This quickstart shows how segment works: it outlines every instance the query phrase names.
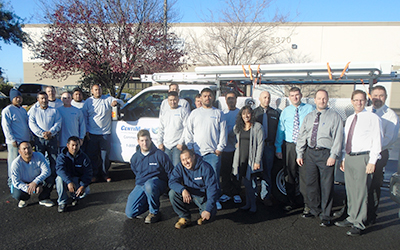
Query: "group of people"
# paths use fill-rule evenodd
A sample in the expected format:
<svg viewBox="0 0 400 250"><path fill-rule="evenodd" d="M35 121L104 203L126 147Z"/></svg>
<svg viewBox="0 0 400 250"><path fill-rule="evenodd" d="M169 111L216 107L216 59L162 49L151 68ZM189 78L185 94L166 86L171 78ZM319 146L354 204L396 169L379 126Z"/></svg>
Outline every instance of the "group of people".
<svg viewBox="0 0 400 250"><path fill-rule="evenodd" d="M200 215L196 223L200 225L214 218L223 203L231 199L236 203L242 203L241 192L242 183L245 188L245 203L239 210L252 214L257 211L256 198L260 198L266 206L273 206L272 187L272 169L276 159L282 159L288 203L284 208L286 212L303 207L302 218L321 218L320 227L327 227L333 224L332 214L335 164L339 164L345 175L347 219L333 223L340 227L351 227L347 234L352 236L360 235L367 226L374 223L376 219L384 168L388 160L388 150L396 141L399 129L399 118L385 103L387 96L384 86L375 86L371 91L372 106L366 107L367 95L364 91L355 90L350 97L355 113L347 118L345 124L337 112L328 106L329 98L328 92L323 89L317 90L314 97L315 106L301 102L302 96L301 90L296 87L290 88L288 97L291 104L281 112L270 106L271 96L268 91L261 92L259 97L260 105L253 110L249 105L237 109L237 93L231 90L225 94L227 109L223 111L213 106L215 99L214 92L206 87L195 99L196 108L192 111L187 100L179 98L179 86L172 83L169 87L168 98L161 103L159 116L160 120L158 138L154 138L154 144L148 130L140 130L137 135L138 149L131 159L131 168L136 177L135 187L129 195L125 211L128 218L141 218L146 211L145 224L160 221L160 196L169 189L170 202L179 219L174 227L180 229L191 224L190 204L194 203L199 209ZM11 104L2 110L2 124L8 148L8 168L9 184L13 197L19 201L18 207L25 207L31 195L37 193L40 205L50 207L54 205L49 196L55 183L58 194L59 213L65 211L70 196L73 205L90 192L89 183L99 180L111 181L108 172L109 137L111 133L111 108L122 102L112 97L104 97L100 86L96 84L91 87L92 96L83 102L81 90L75 89L72 95L67 92L62 93L60 101L55 98L55 89L50 86L37 94L37 103L27 112L21 107L22 97L16 88L10 91ZM261 181L261 192L257 192L257 180ZM30 143L33 135L36 153ZM301 195L296 195L299 188Z"/></svg>
<svg viewBox="0 0 400 250"><path fill-rule="evenodd" d="M282 159L288 203L283 209L287 211L303 207L302 218L319 218L321 228L333 225L332 211L334 186L335 165L340 164L345 176L347 200L346 204L347 219L333 223L340 227L351 227L346 235L355 236L360 235L367 225L375 223L380 195L380 187L383 181L383 169L388 159L388 150L396 141L399 129L399 118L385 103L387 96L386 89L382 86L376 86L371 90L372 106L366 108L367 94L361 90L356 90L352 93L351 100L355 113L344 122L340 115L333 109L328 107L329 95L325 89L317 90L314 97L315 106L301 102L302 96L301 90L296 87L290 88L288 97L291 104L280 112L270 106L271 96L268 91L263 91L259 97L260 105L253 110L250 106L245 106L240 109L236 108L237 94L231 91L225 94L225 98L228 109L223 111L213 107L215 95L210 89L204 88L198 97L199 106L191 112L186 100L179 98L179 86L172 83L166 100L162 103L160 111L160 127L156 146L151 141L150 134L144 130L138 132L138 141L140 148L132 157L131 167L136 176L136 187L129 196L125 212L129 218L141 217L143 213L149 210L144 223L152 223L160 220L159 205L159 197L169 187L169 197L174 210L180 216L175 228L183 228L191 223L190 203L197 205L200 211L199 225L212 218L218 209L223 209L221 204L233 198L235 203L242 203L240 192L244 184L246 200L240 210L251 214L257 212L256 199L257 195L267 207L273 205L271 172L275 159ZM257 179L261 180L261 191L257 193ZM301 195L295 193L299 188Z"/></svg>
<svg viewBox="0 0 400 250"><path fill-rule="evenodd" d="M96 84L91 87L92 96L84 101L82 91L78 88L74 89L72 93L62 92L61 99L56 99L56 92L54 86L48 86L42 91L37 94L37 102L31 106L28 112L22 106L23 97L17 89L10 89L10 96L11 104L2 110L2 126L8 149L8 184L13 197L19 201L18 207L22 208L27 206L27 202L32 194L38 194L39 204L50 208L56 204L49 198L55 184L58 195L58 211L63 213L70 202L69 195L72 199L71 205L76 205L78 201L90 192L89 183L103 179L111 182L108 172L110 164L108 160L109 148L109 137L111 133L111 108L119 103L124 104L121 100L103 96L101 86ZM31 143L32 140L36 152L34 152Z"/></svg>

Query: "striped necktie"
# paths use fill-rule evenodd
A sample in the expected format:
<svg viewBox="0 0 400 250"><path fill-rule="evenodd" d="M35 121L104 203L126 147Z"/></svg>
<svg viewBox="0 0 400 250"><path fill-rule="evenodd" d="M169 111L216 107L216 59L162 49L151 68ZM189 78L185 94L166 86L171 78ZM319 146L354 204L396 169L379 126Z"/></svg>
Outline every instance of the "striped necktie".
<svg viewBox="0 0 400 250"><path fill-rule="evenodd" d="M299 113L298 106L295 111L294 121L293 126L293 131L292 138L294 143L298 142L297 141L297 139L299 132Z"/></svg>
<svg viewBox="0 0 400 250"><path fill-rule="evenodd" d="M312 148L315 148L317 144L317 135L319 123L319 119L320 119L321 112L317 112L317 115L314 122L312 131L311 138L309 146Z"/></svg>

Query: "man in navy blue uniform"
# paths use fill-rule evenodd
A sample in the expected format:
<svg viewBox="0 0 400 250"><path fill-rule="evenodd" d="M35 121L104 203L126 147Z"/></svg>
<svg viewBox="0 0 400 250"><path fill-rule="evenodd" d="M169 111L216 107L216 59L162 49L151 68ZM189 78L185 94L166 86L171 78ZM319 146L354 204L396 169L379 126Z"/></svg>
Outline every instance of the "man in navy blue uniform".
<svg viewBox="0 0 400 250"><path fill-rule="evenodd" d="M149 214L146 216L145 221L146 224L154 223L160 220L160 212L159 214L160 203L159 198L167 190L168 178L173 168L172 162L167 155L153 144L148 130L140 130L137 135L139 147L135 154L131 157L131 168L136 177L135 187L128 197L128 199L125 212L128 218L134 218L149 210Z"/></svg>
<svg viewBox="0 0 400 250"><path fill-rule="evenodd" d="M169 181L169 187L171 188L169 195L174 211L178 214L179 218L178 222L175 224L175 228L180 229L190 225L191 214L188 205L193 202L199 209L201 217L197 220L197 224L201 225L215 216L217 211L216 206L216 202L219 197L219 190L217 185L217 181L215 173L212 167L199 156L192 151L186 149L181 152L180 156L181 162L174 168Z"/></svg>
<svg viewBox="0 0 400 250"><path fill-rule="evenodd" d="M93 173L92 166L89 158L80 148L80 139L76 136L70 136L68 139L66 148L58 155L56 163L56 174L57 172L56 184L58 195L58 212L65 212L68 201L68 191L73 199L72 205L76 205L79 199L85 197L89 192L89 185L90 185Z"/></svg>

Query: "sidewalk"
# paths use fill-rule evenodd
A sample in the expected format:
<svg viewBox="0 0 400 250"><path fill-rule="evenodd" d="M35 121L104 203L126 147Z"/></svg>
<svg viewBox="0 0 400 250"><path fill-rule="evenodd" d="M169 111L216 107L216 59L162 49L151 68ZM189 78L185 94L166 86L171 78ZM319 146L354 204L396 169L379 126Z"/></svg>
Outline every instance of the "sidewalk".
<svg viewBox="0 0 400 250"><path fill-rule="evenodd" d="M3 150L5 151L0 151L0 161L7 161L8 154L7 150Z"/></svg>

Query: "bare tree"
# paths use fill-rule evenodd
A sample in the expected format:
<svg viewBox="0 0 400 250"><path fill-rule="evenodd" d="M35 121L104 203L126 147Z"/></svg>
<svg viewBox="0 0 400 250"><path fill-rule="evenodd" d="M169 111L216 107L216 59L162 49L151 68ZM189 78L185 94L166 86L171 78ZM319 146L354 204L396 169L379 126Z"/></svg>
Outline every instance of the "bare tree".
<svg viewBox="0 0 400 250"><path fill-rule="evenodd" d="M267 17L271 4L275 0L224 0L223 8L214 12L209 10L210 14L203 21L207 22L204 34L198 34L190 33L190 38L187 42L192 59L195 58L194 63L205 65L228 65L251 64L267 63L269 57L282 51L280 45L274 41L270 37L275 31L277 27L287 22L288 15L283 15L277 12L270 18ZM218 12L219 19L214 18Z"/></svg>

